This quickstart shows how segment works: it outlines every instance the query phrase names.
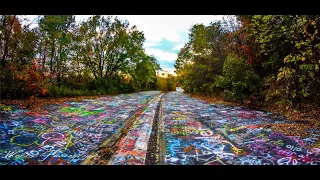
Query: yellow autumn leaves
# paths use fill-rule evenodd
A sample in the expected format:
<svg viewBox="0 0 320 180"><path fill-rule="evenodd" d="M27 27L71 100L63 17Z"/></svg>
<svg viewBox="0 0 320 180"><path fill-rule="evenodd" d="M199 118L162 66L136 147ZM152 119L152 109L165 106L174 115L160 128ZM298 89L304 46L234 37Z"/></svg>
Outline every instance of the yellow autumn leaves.
<svg viewBox="0 0 320 180"><path fill-rule="evenodd" d="M287 55L283 60L284 63L287 63L288 57ZM301 61L303 62L307 59L305 57L301 57Z"/></svg>

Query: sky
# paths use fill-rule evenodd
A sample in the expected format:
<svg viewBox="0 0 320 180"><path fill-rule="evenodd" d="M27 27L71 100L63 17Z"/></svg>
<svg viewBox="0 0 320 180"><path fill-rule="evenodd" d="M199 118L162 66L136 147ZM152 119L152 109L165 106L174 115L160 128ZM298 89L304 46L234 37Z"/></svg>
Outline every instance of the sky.
<svg viewBox="0 0 320 180"><path fill-rule="evenodd" d="M145 52L149 55L154 55L157 59L162 69L171 73L175 72L174 71L174 64L178 53L180 49L188 40L189 29L195 24L201 24L208 25L212 22L222 19L222 15L112 15L114 16L118 16L119 19L128 20L130 25L136 25L139 31L143 31L145 36L146 40L144 44ZM76 21L86 20L89 16L87 15L76 15Z"/></svg>

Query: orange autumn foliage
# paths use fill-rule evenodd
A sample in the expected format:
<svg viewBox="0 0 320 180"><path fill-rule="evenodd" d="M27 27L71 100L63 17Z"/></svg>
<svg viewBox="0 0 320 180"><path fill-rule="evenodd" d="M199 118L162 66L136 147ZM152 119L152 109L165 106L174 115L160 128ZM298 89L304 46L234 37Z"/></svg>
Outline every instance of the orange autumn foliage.
<svg viewBox="0 0 320 180"><path fill-rule="evenodd" d="M32 60L31 64L27 64L19 67L13 63L9 64L9 68L12 72L14 77L13 78L17 80L18 80L18 86L19 86L28 94L32 96L34 96L45 95L47 91L45 80L45 78L40 70L40 64L38 59L38 61L34 60Z"/></svg>

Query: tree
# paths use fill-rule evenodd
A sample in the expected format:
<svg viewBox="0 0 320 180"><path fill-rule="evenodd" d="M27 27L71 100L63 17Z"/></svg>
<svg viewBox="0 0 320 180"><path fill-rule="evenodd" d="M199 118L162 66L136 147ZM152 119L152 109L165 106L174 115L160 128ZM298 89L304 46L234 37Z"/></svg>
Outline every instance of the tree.
<svg viewBox="0 0 320 180"><path fill-rule="evenodd" d="M135 65L138 61L137 57L141 57L140 55L143 50L142 45L145 39L143 33L137 30L138 29L134 26L130 28L128 21L122 21L116 18L112 21L112 16L108 16L107 18L100 16L94 16L90 17L88 21L83 23L80 28L80 36L83 36L83 41L81 44L81 56L86 65L90 68L95 78L107 78L120 72L128 72L133 70Z"/></svg>
<svg viewBox="0 0 320 180"><path fill-rule="evenodd" d="M75 21L75 17L72 15L45 15L40 19L39 24L40 30L44 38L44 42L49 44L45 47L49 47L50 64L49 64L51 76L57 76L57 83L60 88L61 80L63 77L67 68L66 63L69 58L70 45L72 40L72 34L71 29L73 28Z"/></svg>
<svg viewBox="0 0 320 180"><path fill-rule="evenodd" d="M216 86L221 87L225 89L227 93L227 97L241 101L241 104L243 104L243 99L245 98L249 98L251 94L259 89L259 76L255 74L253 69L251 68L249 64L247 64L245 60L238 59L232 58L228 58L225 62L223 68L223 75L217 77L216 82Z"/></svg>
<svg viewBox="0 0 320 180"><path fill-rule="evenodd" d="M214 83L216 75L222 75L222 69L227 53L225 46L226 46L226 36L227 31L222 26L220 21L211 23L209 26L205 26L202 24L196 24L190 29L189 40L180 51L178 54L178 57L175 64L176 71L175 71L178 75L179 82L182 86L186 92L198 92L211 95L215 89Z"/></svg>
<svg viewBox="0 0 320 180"><path fill-rule="evenodd" d="M134 75L134 79L136 83L140 89L143 89L147 88L147 89L151 88L152 84L154 84L156 80L156 71L154 65L149 61L150 57L147 56L147 57L138 63L136 67Z"/></svg>

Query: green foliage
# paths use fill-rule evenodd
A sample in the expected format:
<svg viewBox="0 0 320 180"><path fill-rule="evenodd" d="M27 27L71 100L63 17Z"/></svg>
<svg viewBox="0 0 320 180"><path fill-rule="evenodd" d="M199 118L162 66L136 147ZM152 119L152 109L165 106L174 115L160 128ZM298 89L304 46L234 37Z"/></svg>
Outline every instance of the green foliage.
<svg viewBox="0 0 320 180"><path fill-rule="evenodd" d="M276 74L277 78L275 84L274 92L269 91L267 98L268 100L275 99L285 99L290 105L299 104L305 99L318 99L318 91L314 90L319 87L319 67L318 52L320 44L318 31L318 27L320 22L320 17L316 15L286 16L279 15L275 16L252 16L252 22L245 29L251 29L250 34L260 46L263 61L262 65L266 69L268 73Z"/></svg>
<svg viewBox="0 0 320 180"><path fill-rule="evenodd" d="M149 61L148 56L145 58L140 62L137 65L133 75L135 83L138 88L143 90L146 89L150 89L154 86L156 79L156 71L152 63Z"/></svg>
<svg viewBox="0 0 320 180"><path fill-rule="evenodd" d="M320 74L319 70L320 62L319 58L320 42L319 30L320 20L320 15L241 15L234 18L228 16L227 20L214 22L207 26L200 24L195 25L190 29L189 40L180 51L175 64L176 72L178 76L177 80L185 91L191 93L202 93L208 95L224 93L225 98L241 100L246 98L277 103L287 107L299 105L299 109L302 102L319 103L320 97ZM225 61L226 57L233 57L226 62ZM260 79L262 83L260 87Z"/></svg>
<svg viewBox="0 0 320 180"><path fill-rule="evenodd" d="M167 80L167 90L170 91L175 91L176 89L176 81L174 76L170 75L166 78Z"/></svg>
<svg viewBox="0 0 320 180"><path fill-rule="evenodd" d="M65 86L59 86L61 87L55 86L50 86L48 90L48 96L55 97L71 97L82 96L95 95L98 93L90 92L90 91L86 89L87 90L81 90L71 89Z"/></svg>
<svg viewBox="0 0 320 180"><path fill-rule="evenodd" d="M104 79L106 78L101 78L96 80L92 80L92 81L88 83L88 90L95 90L98 92L96 93L105 94L115 94L119 93L120 85L120 81L119 77L111 77L113 78Z"/></svg>
<svg viewBox="0 0 320 180"><path fill-rule="evenodd" d="M136 89L133 84L129 83L131 84L121 84L120 86L120 90L119 88L120 92L125 93L129 93L137 91L136 90Z"/></svg>
<svg viewBox="0 0 320 180"><path fill-rule="evenodd" d="M244 98L249 98L251 94L259 89L259 78L252 69L249 64L248 64L243 60L241 59L229 58L225 61L223 68L223 75L217 77L215 83L216 86L224 89L226 93L226 97L232 99L241 100L242 104Z"/></svg>
<svg viewBox="0 0 320 180"><path fill-rule="evenodd" d="M225 58L227 54L226 49L222 47L226 40L227 31L223 27L220 21L209 24L209 26L205 26L202 24L197 24L193 26L190 30L189 38L189 42L182 48L178 54L177 60L175 64L176 72L179 76L178 78L178 82L186 92L197 93L209 94L211 96L217 89L214 85L215 77L222 74L222 69Z"/></svg>
<svg viewBox="0 0 320 180"><path fill-rule="evenodd" d="M55 97L89 95L126 93L141 90L148 90L155 89L156 78L155 71L161 69L155 57L147 55L142 47L145 40L143 32L139 31L136 26L129 26L129 22L125 20L121 20L116 17L108 16L92 16L85 21L76 24L75 16L71 15L50 15L38 16L36 21L39 25L31 29L28 24L22 16L12 15L0 15L0 23L0 94L1 98L27 98L31 96L51 96Z"/></svg>
<svg viewBox="0 0 320 180"><path fill-rule="evenodd" d="M129 27L129 22L120 20L111 16L106 17L98 15L91 17L80 25L77 41L75 45L79 51L77 54L77 59L88 67L96 79L101 78L106 78L115 75L121 71L123 73L130 73L134 70L136 65L145 55L142 47L144 40L145 42L144 34L138 30L135 26Z"/></svg>
<svg viewBox="0 0 320 180"><path fill-rule="evenodd" d="M157 77L156 89L158 90L165 91L175 91L176 89L176 78L174 76L170 75L169 76L164 78L165 77Z"/></svg>

